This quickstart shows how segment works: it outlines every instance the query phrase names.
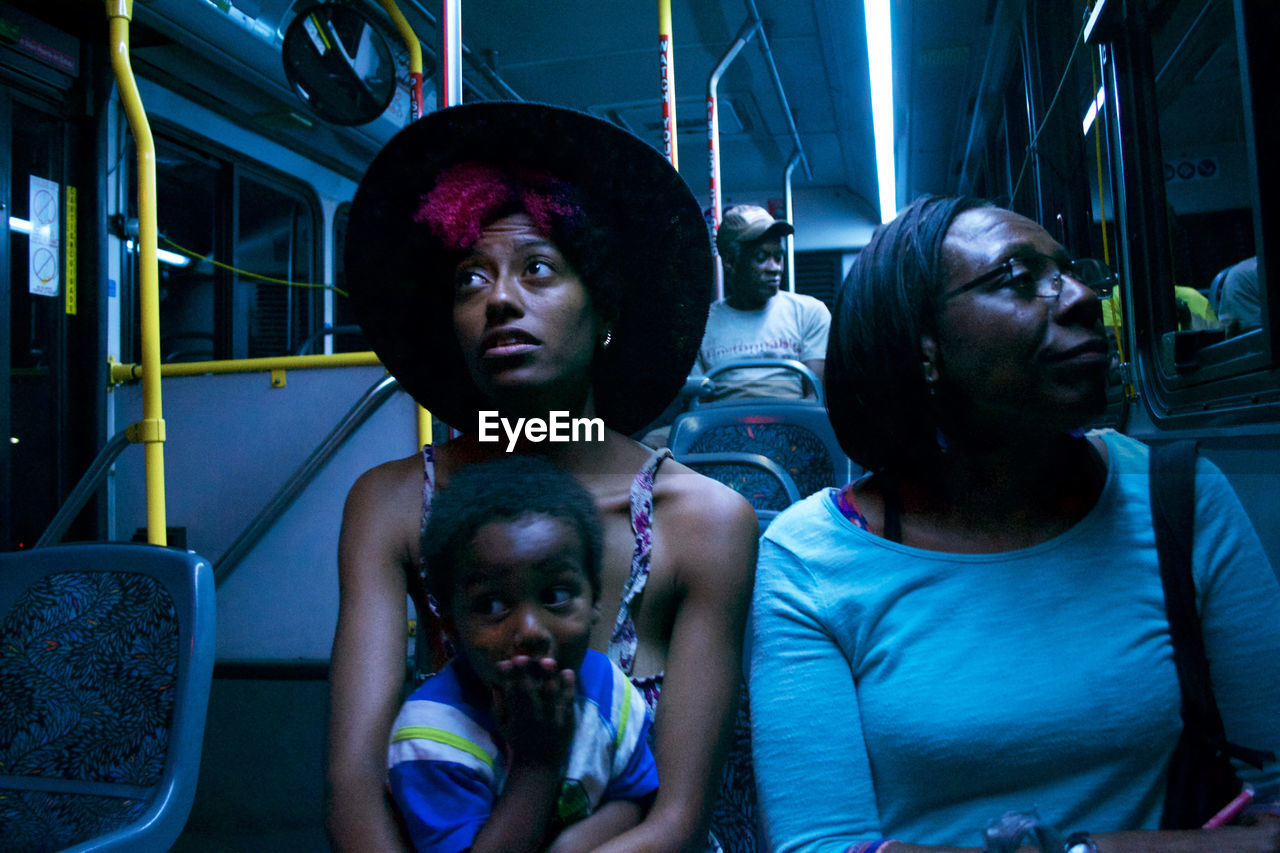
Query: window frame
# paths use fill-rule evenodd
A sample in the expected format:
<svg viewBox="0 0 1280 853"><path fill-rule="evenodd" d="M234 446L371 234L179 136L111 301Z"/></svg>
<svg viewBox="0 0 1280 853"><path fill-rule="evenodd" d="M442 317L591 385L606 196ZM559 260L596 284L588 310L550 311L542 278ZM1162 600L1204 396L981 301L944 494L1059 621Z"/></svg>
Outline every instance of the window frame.
<svg viewBox="0 0 1280 853"><path fill-rule="evenodd" d="M247 178L298 203L310 219L311 247L308 260L314 277L323 278L326 228L322 204L314 187L309 183L235 149L220 144L170 120L158 119L152 125L157 146L171 145L195 158L214 162L218 165L214 195L214 218L216 231L211 244L218 260L239 268L239 203L242 181ZM214 270L213 360L243 360L254 356L236 354L237 339L247 339L247 329L237 333L238 324L247 324L249 317L237 317L236 274L219 267ZM266 357L292 356L294 348L325 327L324 293L320 290L307 288L306 299L310 300L312 317L307 334L298 342L289 341L290 351ZM133 311L122 316L122 346L128 345L136 356L138 319ZM128 293L137 289L136 258L126 252ZM129 151L124 158L133 170L136 159ZM252 286L253 279L242 279Z"/></svg>
<svg viewBox="0 0 1280 853"><path fill-rule="evenodd" d="M1177 331L1173 290L1156 284L1174 280L1166 221L1166 198L1151 36L1144 3L1099 2L1087 48L1102 49L1107 141L1110 148L1112 192L1121 239L1117 247L1117 267L1126 288L1127 337L1146 408L1155 423L1171 429L1275 420L1280 413L1280 350L1277 346L1280 294L1265 270L1276 269L1280 196L1280 168L1257 158L1258 150L1280 150L1276 116L1258 116L1253 106L1268 74L1280 71L1274 49L1264 45L1268 19L1273 26L1278 11L1262 3L1233 2L1244 111L1247 174L1251 177L1251 208L1260 273L1268 294L1268 318L1261 329L1217 342L1193 332Z"/></svg>

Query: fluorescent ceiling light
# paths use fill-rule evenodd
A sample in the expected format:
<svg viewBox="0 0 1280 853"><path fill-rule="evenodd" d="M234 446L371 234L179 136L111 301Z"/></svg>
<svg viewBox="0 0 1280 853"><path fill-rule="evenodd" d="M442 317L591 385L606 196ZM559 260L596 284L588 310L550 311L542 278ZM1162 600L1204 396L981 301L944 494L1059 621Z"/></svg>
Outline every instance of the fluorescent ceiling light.
<svg viewBox="0 0 1280 853"><path fill-rule="evenodd" d="M1099 111L1105 103L1105 88L1099 88L1094 100L1091 104L1082 122L1082 128L1083 134L1087 135Z"/></svg>
<svg viewBox="0 0 1280 853"><path fill-rule="evenodd" d="M185 267L190 263L190 259L183 255L162 249L156 248L157 260L179 267ZM27 220L10 216L8 222L10 230L20 233L31 234L31 223ZM135 251L134 241L130 239L126 243L126 251Z"/></svg>
<svg viewBox="0 0 1280 853"><path fill-rule="evenodd" d="M896 214L896 183L894 159L893 95L890 0L865 0L864 7L869 63L877 173L878 177L881 222L889 222Z"/></svg>

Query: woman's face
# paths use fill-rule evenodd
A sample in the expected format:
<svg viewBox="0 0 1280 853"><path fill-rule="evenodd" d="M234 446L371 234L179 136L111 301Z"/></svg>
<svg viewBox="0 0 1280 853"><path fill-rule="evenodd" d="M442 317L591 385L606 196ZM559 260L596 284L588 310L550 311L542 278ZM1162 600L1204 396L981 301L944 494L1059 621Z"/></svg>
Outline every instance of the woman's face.
<svg viewBox="0 0 1280 853"><path fill-rule="evenodd" d="M601 328L586 287L560 251L525 213L505 217L485 228L467 256L456 266L453 314L454 331L473 380L484 395L517 408L575 409L590 402L591 365Z"/></svg>
<svg viewBox="0 0 1280 853"><path fill-rule="evenodd" d="M1065 250L1038 224L1013 212L996 208L977 208L959 215L948 230L943 246L945 282L940 291L936 341L928 337L922 342L927 370L936 370L944 416L955 421L944 427L974 434L998 435L1013 432L1053 432L1083 426L1105 408L1105 382L1109 358L1097 294L1068 274L1057 275L1069 262ZM1008 262L1008 268L982 285L966 289L966 285Z"/></svg>

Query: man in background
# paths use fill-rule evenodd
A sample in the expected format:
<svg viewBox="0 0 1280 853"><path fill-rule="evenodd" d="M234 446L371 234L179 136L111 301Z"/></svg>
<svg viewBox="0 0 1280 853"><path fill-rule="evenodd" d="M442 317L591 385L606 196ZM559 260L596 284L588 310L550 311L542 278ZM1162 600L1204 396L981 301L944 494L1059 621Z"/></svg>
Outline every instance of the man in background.
<svg viewBox="0 0 1280 853"><path fill-rule="evenodd" d="M831 313L820 300L781 289L785 262L782 240L795 232L791 223L775 219L766 209L752 205L736 205L726 211L715 242L723 263L726 298L712 303L696 366L704 375L723 363L740 360L785 359L802 362L822 381ZM779 367L732 370L715 378L716 388L711 400L733 397L806 397L814 394L798 373Z"/></svg>

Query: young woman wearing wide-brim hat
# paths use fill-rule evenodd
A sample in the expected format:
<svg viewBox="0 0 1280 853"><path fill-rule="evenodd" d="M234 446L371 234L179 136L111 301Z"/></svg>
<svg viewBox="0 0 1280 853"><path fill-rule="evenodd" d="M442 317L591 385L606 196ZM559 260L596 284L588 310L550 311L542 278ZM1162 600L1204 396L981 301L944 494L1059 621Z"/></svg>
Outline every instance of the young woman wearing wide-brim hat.
<svg viewBox="0 0 1280 853"><path fill-rule="evenodd" d="M610 655L656 702L655 743L661 789L645 821L608 845L613 850L696 849L703 844L739 697L741 641L755 558L756 520L748 504L730 490L627 438L658 415L677 392L693 361L709 303L710 251L701 210L674 169L653 149L627 132L585 114L536 104L488 103L453 108L429 115L402 131L378 155L355 194L347 236L346 267L352 302L370 344L409 394L463 435L418 455L386 463L363 474L348 496L339 553L340 609L332 661L328 761L328 823L336 849L395 849L401 841L383 794L387 737L402 694L406 643L406 592L415 599L420 617L428 613L418 539L434 488L447 488L450 474L466 464L509 451L508 436L481 442L478 415L512 424L553 417L602 420L604 432L564 442L517 437L511 452L540 454L571 471L591 492L604 520L603 612L590 643Z"/></svg>

